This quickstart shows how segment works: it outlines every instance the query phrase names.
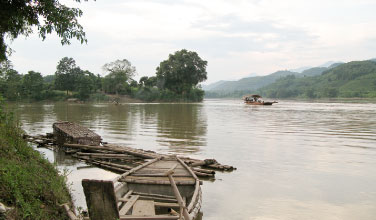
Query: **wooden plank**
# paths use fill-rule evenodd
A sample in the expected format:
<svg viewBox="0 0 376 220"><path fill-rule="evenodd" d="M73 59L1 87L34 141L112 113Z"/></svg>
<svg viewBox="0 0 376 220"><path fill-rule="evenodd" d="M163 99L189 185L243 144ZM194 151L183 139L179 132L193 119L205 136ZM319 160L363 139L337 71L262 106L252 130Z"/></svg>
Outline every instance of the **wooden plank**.
<svg viewBox="0 0 376 220"><path fill-rule="evenodd" d="M128 183L146 184L166 185L170 185L170 182L168 181L159 181L151 180L133 179L125 179L120 181ZM176 185L193 185L195 184L195 180L191 180L193 181L176 181Z"/></svg>
<svg viewBox="0 0 376 220"><path fill-rule="evenodd" d="M130 183L153 184L170 185L170 182L167 177L151 177L133 176L128 176L125 178L118 181ZM174 178L177 185L194 185L196 180L194 178L190 177L176 177Z"/></svg>
<svg viewBox="0 0 376 220"><path fill-rule="evenodd" d="M136 201L133 207L132 214L132 215L139 216L154 216L155 214L155 210L154 201L150 200L139 200L137 201Z"/></svg>
<svg viewBox="0 0 376 220"><path fill-rule="evenodd" d="M127 184L126 183L114 182L115 188L115 192L116 198L121 198L128 190Z"/></svg>
<svg viewBox="0 0 376 220"><path fill-rule="evenodd" d="M172 203L158 202L154 202L154 205L158 207L162 207L173 208L180 208L180 207L178 203Z"/></svg>
<svg viewBox="0 0 376 220"><path fill-rule="evenodd" d="M140 195L139 198L139 199L146 200L150 200L166 203L176 203L177 201L176 199L172 198L155 197L151 196ZM118 201L121 202L127 202L131 199L125 198L119 198Z"/></svg>
<svg viewBox="0 0 376 220"><path fill-rule="evenodd" d="M159 194L146 193L140 192L134 192L133 194L137 195L148 196L158 197L165 198L175 199L175 197L173 196L171 196Z"/></svg>
<svg viewBox="0 0 376 220"><path fill-rule="evenodd" d="M112 181L97 180L93 180L83 179L82 184L90 217L91 220L98 220L105 219L114 220L119 218L119 213L114 189L114 185Z"/></svg>
<svg viewBox="0 0 376 220"><path fill-rule="evenodd" d="M158 168L158 169L160 168L169 169L174 165L179 162L175 161L174 163L170 162L172 163L156 163L149 166L149 168ZM185 168L179 164L176 168Z"/></svg>
<svg viewBox="0 0 376 220"><path fill-rule="evenodd" d="M122 154L104 153L89 153L77 152L78 155L83 156L89 156L91 158L98 158L115 159L133 159L131 160L141 159L127 154Z"/></svg>
<svg viewBox="0 0 376 220"><path fill-rule="evenodd" d="M119 168L127 170L133 169L133 167L126 165L113 163L100 160L92 160L92 161L102 164L110 166Z"/></svg>
<svg viewBox="0 0 376 220"><path fill-rule="evenodd" d="M127 176L123 179L136 179L145 180L162 181L169 180L167 176L159 177L145 177L137 176L129 175L131 176ZM187 177L178 177L174 178L176 182L177 181L194 181L195 179L191 176Z"/></svg>
<svg viewBox="0 0 376 220"><path fill-rule="evenodd" d="M150 216L135 216L132 215L128 216L122 216L121 215L120 220L168 220L179 219L179 216L160 215Z"/></svg>
<svg viewBox="0 0 376 220"><path fill-rule="evenodd" d="M140 195L131 195L133 196L129 196L131 197L125 205L120 209L119 214L119 215L123 215L127 214L127 213L132 207L136 202L138 200L139 196Z"/></svg>
<svg viewBox="0 0 376 220"><path fill-rule="evenodd" d="M116 152L121 153L125 153L139 157L146 159L153 159L156 157L153 155L147 154L142 152L138 152L129 150L119 147L111 147L107 145L102 147L103 146L96 146L77 144L64 144L65 147L74 148L85 149L100 150L104 150Z"/></svg>
<svg viewBox="0 0 376 220"><path fill-rule="evenodd" d="M135 173L133 174L132 175L132 176L136 176L153 177L164 177L167 175L164 173L150 173L152 174L148 173ZM192 176L188 173L184 174L175 174L174 172L173 176L176 177L189 177ZM203 176L212 176L212 174L203 174Z"/></svg>
<svg viewBox="0 0 376 220"><path fill-rule="evenodd" d="M134 168L127 172L115 178L113 181L121 181L121 179L131 174L132 173L133 173L151 164L156 162L161 159L161 157L157 157L159 158L156 158L145 163L139 166Z"/></svg>
<svg viewBox="0 0 376 220"><path fill-rule="evenodd" d="M140 199L147 200L159 201L160 202L176 203L178 201L175 199L166 198L158 197L146 196L140 195Z"/></svg>
<svg viewBox="0 0 376 220"><path fill-rule="evenodd" d="M126 171L126 169L115 167L111 166L96 162L92 161L91 163L98 166L105 168L109 170L122 173Z"/></svg>
<svg viewBox="0 0 376 220"><path fill-rule="evenodd" d="M133 190L129 190L122 198L123 198L127 199L133 192Z"/></svg>
<svg viewBox="0 0 376 220"><path fill-rule="evenodd" d="M137 172L134 173L137 174L147 174L160 173L164 173L168 171L170 169L165 168L161 169L155 169L157 168L151 169L147 167L147 168L142 169L137 171ZM174 173L177 174L190 174L187 170L183 168L179 169L178 168L174 170Z"/></svg>

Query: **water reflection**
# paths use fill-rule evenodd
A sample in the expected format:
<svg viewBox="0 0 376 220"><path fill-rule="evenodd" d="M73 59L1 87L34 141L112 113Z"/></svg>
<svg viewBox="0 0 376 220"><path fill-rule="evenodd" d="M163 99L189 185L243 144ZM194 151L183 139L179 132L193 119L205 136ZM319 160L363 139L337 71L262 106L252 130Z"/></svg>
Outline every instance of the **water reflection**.
<svg viewBox="0 0 376 220"><path fill-rule="evenodd" d="M190 152L190 153L199 151L202 147L206 145L206 137L205 139L207 128L206 117L203 111L202 105L196 104L161 104L156 107L158 122L158 137L157 141L163 146L167 146L174 152L180 153L183 152Z"/></svg>
<svg viewBox="0 0 376 220"><path fill-rule="evenodd" d="M41 103L14 105L26 131L31 134L38 134L52 131L52 123L57 120L69 120L78 122L92 129L103 137L105 141L166 153L177 153L188 156L203 158L215 158L222 163L233 165L239 169L231 173L217 173L215 182L203 182L203 210L205 220L232 219L373 219L376 214L376 159L376 103L308 102L282 101L272 106L248 106L237 100L208 100L201 104L127 104L118 106L109 104L68 104L64 103L48 104ZM68 180L73 183L74 193L78 206L85 206L81 185L81 178L110 178L115 174L96 168L76 170L85 163L76 163L61 153L45 153L63 167L67 167L72 171Z"/></svg>
<svg viewBox="0 0 376 220"><path fill-rule="evenodd" d="M53 157L54 163L55 163L59 166L74 166L81 163L80 161L74 158L70 155L65 153L62 149L54 149L53 152Z"/></svg>

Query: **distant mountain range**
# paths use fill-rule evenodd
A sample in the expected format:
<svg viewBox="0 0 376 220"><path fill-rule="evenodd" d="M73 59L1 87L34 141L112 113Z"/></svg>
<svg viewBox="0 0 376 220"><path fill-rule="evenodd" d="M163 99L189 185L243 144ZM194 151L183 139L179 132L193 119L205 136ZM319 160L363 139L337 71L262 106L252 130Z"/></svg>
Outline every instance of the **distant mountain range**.
<svg viewBox="0 0 376 220"><path fill-rule="evenodd" d="M275 98L317 98L340 97L361 97L376 98L376 58L363 61L354 61L346 63L338 62L328 62L318 67L309 68L300 72L288 71L278 71L265 76L246 77L236 81L221 81L209 85L204 88L206 98L241 98L244 94L255 93L266 97Z"/></svg>
<svg viewBox="0 0 376 220"><path fill-rule="evenodd" d="M331 65L335 67L327 69L318 75L303 77L296 77L293 75L287 76L278 80L277 81L262 88L258 91L261 95L272 98L294 98L298 97L303 98L334 98L338 97L345 98L361 97L372 98L376 98L376 59L364 61L354 61L339 65Z"/></svg>
<svg viewBox="0 0 376 220"><path fill-rule="evenodd" d="M289 75L293 75L297 77L312 76L319 75L326 70L330 69L342 64L339 62L335 63L331 61L324 64L319 67L310 68L303 70L304 68L299 69L304 71L300 72L297 72L285 70L283 71L279 71L263 76L255 76L243 78L239 80L235 81L219 81L202 87L205 91L225 93L223 92L232 92L242 90L256 90L263 87L275 82L277 80L284 77Z"/></svg>

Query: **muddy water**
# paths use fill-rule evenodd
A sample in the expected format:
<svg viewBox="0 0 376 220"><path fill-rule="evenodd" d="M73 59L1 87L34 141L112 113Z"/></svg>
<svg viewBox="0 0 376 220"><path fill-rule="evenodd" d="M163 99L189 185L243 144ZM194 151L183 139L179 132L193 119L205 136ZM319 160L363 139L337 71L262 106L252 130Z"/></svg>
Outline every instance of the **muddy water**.
<svg viewBox="0 0 376 220"><path fill-rule="evenodd" d="M376 215L376 102L357 101L315 102L283 101L272 106L248 106L237 100L207 100L198 104L126 104L119 106L108 104L83 104L45 103L12 105L21 119L24 129L31 134L41 134L52 131L52 123L58 120L76 121L90 128L102 136L104 141L166 153L176 154L198 158L215 158L222 163L235 166L239 170L229 173L217 173L215 182L205 181L203 187L203 220L226 219L255 219L259 220L284 219L375 219ZM82 178L112 178L116 174L96 168L91 168L59 152L55 152L42 150L50 160L56 162L61 170L66 169L77 206L86 207L80 182Z"/></svg>

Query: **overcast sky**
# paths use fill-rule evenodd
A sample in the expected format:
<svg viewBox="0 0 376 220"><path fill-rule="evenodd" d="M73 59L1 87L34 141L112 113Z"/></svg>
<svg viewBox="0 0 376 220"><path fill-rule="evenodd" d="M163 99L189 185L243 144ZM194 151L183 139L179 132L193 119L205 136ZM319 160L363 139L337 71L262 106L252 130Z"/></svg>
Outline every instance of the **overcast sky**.
<svg viewBox="0 0 376 220"><path fill-rule="evenodd" d="M49 35L44 42L35 34L28 37L20 37L10 44L15 51L10 58L16 70L23 74L30 70L39 71L43 75L54 74L58 60L66 56L74 58L78 66L94 73L103 75L102 66L106 63L119 59L128 59L136 68L139 77L155 75L155 70L161 61L167 59L169 54L181 49L196 51L201 58L208 61L208 79L204 84L211 83L221 80L233 80L248 76L253 73L264 75L280 70L291 69L307 66L317 66L329 61L341 61L364 60L376 57L376 0L370 0L221 0L101 0L85 2L77 4L70 0L61 1L71 6L80 7L84 13L80 20L88 39L88 44L81 45L75 39L70 46L61 46L60 41L55 35Z"/></svg>

